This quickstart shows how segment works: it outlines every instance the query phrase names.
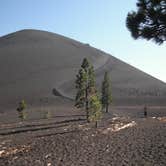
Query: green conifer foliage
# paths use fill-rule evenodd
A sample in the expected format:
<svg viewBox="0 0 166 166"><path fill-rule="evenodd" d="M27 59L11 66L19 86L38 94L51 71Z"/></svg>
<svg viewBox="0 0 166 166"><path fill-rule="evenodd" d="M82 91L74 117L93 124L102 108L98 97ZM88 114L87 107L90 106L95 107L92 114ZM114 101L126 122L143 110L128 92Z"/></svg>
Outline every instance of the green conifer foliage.
<svg viewBox="0 0 166 166"><path fill-rule="evenodd" d="M102 114L101 110L102 106L99 98L97 94L95 94L90 97L90 102L89 106L90 104L89 113L89 119L91 122L95 122L96 129L97 127L97 122L102 118Z"/></svg>
<svg viewBox="0 0 166 166"><path fill-rule="evenodd" d="M131 34L135 39L142 38L149 40L152 40L159 44L162 44L165 40L166 42L166 0L137 0L136 6L137 4L137 11L133 11L127 14L126 25L129 30L131 33Z"/></svg>
<svg viewBox="0 0 166 166"><path fill-rule="evenodd" d="M75 101L75 106L78 108L85 108L86 111L87 121L89 121L89 104L90 96L94 93L95 89L95 75L93 66L92 66L86 58L84 58L82 63L81 68L78 73L76 77L76 89L77 91Z"/></svg>
<svg viewBox="0 0 166 166"><path fill-rule="evenodd" d="M27 106L25 101L23 99L19 104L18 109L17 107L18 115L18 116L22 121L26 119L27 117L27 115L25 111L23 110L25 110Z"/></svg>
<svg viewBox="0 0 166 166"><path fill-rule="evenodd" d="M112 98L111 85L110 79L108 73L109 72L105 72L104 79L102 83L102 96L101 100L102 104L102 108L106 110L106 112L108 112L108 108L111 102L112 102Z"/></svg>
<svg viewBox="0 0 166 166"><path fill-rule="evenodd" d="M88 86L88 91L90 94L95 93L95 85L96 87L95 82L95 76L94 67L91 65L89 68L88 77L89 75Z"/></svg>
<svg viewBox="0 0 166 166"><path fill-rule="evenodd" d="M87 77L85 70L82 68L79 70L79 72L76 77L77 77L76 82L76 86L77 92L75 100L75 105L77 108L81 108L84 107L86 99L85 98L86 83Z"/></svg>

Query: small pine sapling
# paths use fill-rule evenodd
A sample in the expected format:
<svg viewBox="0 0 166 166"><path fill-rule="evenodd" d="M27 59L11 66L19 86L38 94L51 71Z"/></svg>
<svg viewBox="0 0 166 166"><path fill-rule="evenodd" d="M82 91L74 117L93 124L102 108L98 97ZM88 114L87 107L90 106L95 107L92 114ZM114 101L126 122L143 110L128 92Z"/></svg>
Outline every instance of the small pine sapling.
<svg viewBox="0 0 166 166"><path fill-rule="evenodd" d="M22 121L26 119L27 117L25 110L27 106L26 102L23 100L19 103L18 109L17 107L18 115L18 116Z"/></svg>
<svg viewBox="0 0 166 166"><path fill-rule="evenodd" d="M99 98L98 95L94 94L94 95L90 97L90 103L89 114L89 118L90 122L95 122L95 127L97 128L98 121L102 118L102 112L101 110L102 106Z"/></svg>

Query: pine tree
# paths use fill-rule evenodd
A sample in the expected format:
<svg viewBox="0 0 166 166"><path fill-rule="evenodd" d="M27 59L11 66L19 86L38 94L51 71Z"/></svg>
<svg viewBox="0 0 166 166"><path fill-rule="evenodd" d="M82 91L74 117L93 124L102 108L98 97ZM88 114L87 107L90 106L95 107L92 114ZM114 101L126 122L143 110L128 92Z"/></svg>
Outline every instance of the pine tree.
<svg viewBox="0 0 166 166"><path fill-rule="evenodd" d="M96 90L95 85L96 87L95 82L95 74L93 65L91 65L90 67L89 65L88 76L89 77L88 84L88 93L90 94L95 93Z"/></svg>
<svg viewBox="0 0 166 166"><path fill-rule="evenodd" d="M27 117L27 115L25 111L23 110L18 112L18 116L21 120L22 121L26 119Z"/></svg>
<svg viewBox="0 0 166 166"><path fill-rule="evenodd" d="M101 119L102 115L101 108L102 108L100 100L96 92L95 94L93 94L90 98L90 102L89 106L90 104L89 108L90 106L89 111L89 115L90 113L89 118L89 119L91 122L95 122L95 126L97 129L97 122Z"/></svg>
<svg viewBox="0 0 166 166"><path fill-rule="evenodd" d="M27 106L25 101L23 99L19 104L18 109L17 107L17 111L23 111L26 107Z"/></svg>
<svg viewBox="0 0 166 166"><path fill-rule="evenodd" d="M77 108L81 108L84 107L86 100L85 98L86 94L85 96L86 92L85 93L86 89L86 86L87 76L85 71L82 67L79 71L79 72L76 77L77 77L76 82L76 86L77 92L75 100L75 105Z"/></svg>
<svg viewBox="0 0 166 166"><path fill-rule="evenodd" d="M136 39L139 38L144 38L148 40L152 40L159 44L164 43L162 42L166 41L166 0L137 0L137 12L133 11L129 13L128 14L126 21L126 25L129 30L134 38Z"/></svg>
<svg viewBox="0 0 166 166"><path fill-rule="evenodd" d="M83 108L85 107L87 119L88 122L89 120L89 106L90 94L91 96L93 92L94 94L95 88L95 78L94 69L93 67L86 58L84 58L80 69L78 74L77 75L76 82L76 86L77 92L75 100L75 106L78 108Z"/></svg>
<svg viewBox="0 0 166 166"><path fill-rule="evenodd" d="M19 104L18 109L17 107L18 115L19 117L22 121L26 119L27 116L25 111L23 110L25 110L27 106L25 101L23 99Z"/></svg>
<svg viewBox="0 0 166 166"><path fill-rule="evenodd" d="M85 71L86 72L88 72L88 70L90 66L90 64L88 60L86 59L88 58L84 58L81 66Z"/></svg>
<svg viewBox="0 0 166 166"><path fill-rule="evenodd" d="M108 112L108 108L110 103L112 102L112 98L111 85L110 79L108 73L109 72L105 72L104 79L102 83L102 96L101 100L102 104L102 108L106 110L106 112Z"/></svg>

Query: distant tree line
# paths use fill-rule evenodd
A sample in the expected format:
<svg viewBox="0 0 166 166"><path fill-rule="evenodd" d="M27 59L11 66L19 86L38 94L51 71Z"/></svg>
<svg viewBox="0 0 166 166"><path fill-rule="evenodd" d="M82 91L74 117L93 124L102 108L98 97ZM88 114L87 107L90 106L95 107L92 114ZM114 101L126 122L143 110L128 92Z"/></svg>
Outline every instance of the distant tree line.
<svg viewBox="0 0 166 166"><path fill-rule="evenodd" d="M77 108L81 108L85 110L86 112L86 116L87 122L95 122L95 126L97 127L97 122L101 119L102 115L102 110L106 109L105 110L107 113L108 111L109 104L112 102L112 96L110 80L109 76L107 72L105 72L104 79L102 83L102 92L101 96L100 96L96 87L96 81L94 68L92 64L86 59L88 58L84 58L82 63L81 67L76 76L76 91L77 89L75 100L75 105Z"/></svg>

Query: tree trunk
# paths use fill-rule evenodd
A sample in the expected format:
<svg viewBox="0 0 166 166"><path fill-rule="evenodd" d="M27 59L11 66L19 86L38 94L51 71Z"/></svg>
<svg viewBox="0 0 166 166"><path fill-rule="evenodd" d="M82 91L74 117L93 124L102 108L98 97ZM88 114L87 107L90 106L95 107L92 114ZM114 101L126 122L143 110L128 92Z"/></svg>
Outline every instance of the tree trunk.
<svg viewBox="0 0 166 166"><path fill-rule="evenodd" d="M88 91L86 87L85 98L86 104L85 102L86 106L85 104L86 114L87 122L89 122L89 114L88 101Z"/></svg>
<svg viewBox="0 0 166 166"><path fill-rule="evenodd" d="M109 106L110 105L106 104L106 113L108 113L108 110Z"/></svg>
<svg viewBox="0 0 166 166"><path fill-rule="evenodd" d="M86 117L88 124L89 122L89 110L86 110Z"/></svg>
<svg viewBox="0 0 166 166"><path fill-rule="evenodd" d="M97 128L97 120L95 123L95 128Z"/></svg>

